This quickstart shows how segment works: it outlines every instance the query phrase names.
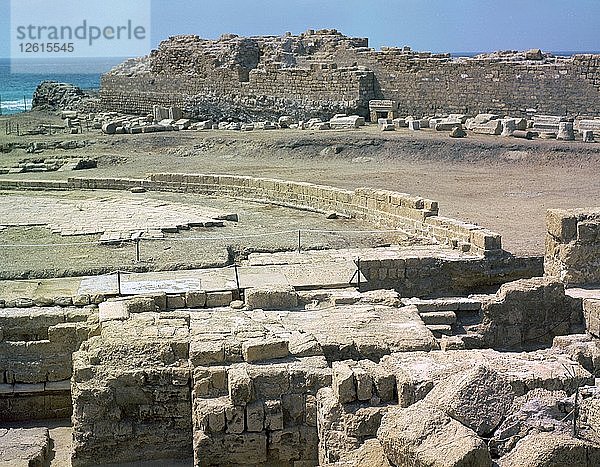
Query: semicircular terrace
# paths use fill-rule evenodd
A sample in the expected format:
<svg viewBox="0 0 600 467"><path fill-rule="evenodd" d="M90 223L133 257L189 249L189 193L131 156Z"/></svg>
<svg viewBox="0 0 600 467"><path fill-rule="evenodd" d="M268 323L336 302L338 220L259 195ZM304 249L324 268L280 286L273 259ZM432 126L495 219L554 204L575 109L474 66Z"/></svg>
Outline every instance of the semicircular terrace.
<svg viewBox="0 0 600 467"><path fill-rule="evenodd" d="M401 230L412 235L433 238L449 247L473 254L486 256L503 254L501 236L480 226L445 217L439 216L439 205L435 201L404 193L370 188L358 188L353 191L311 183L245 176L208 174L153 173L142 179L126 178L90 178L72 177L65 181L43 180L0 180L0 189L68 190L87 189L101 189L128 190L139 187L152 191L184 192L227 196L250 201L273 204L292 208L326 213L331 212L372 223L379 226Z"/></svg>

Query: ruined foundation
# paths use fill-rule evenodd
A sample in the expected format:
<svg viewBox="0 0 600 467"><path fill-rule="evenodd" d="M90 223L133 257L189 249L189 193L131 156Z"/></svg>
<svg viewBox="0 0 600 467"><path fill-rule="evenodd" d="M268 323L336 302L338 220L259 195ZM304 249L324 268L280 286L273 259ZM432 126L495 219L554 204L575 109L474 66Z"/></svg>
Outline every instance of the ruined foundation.
<svg viewBox="0 0 600 467"><path fill-rule="evenodd" d="M217 194L325 213L333 212L430 240L430 244L353 250L253 253L241 264L242 286L116 296L99 288L92 294L93 277L81 281L89 288L75 296L54 298L52 308L26 297L6 301L0 297L0 421L73 417L73 467L142 461L187 462L197 465L349 466L432 465L594 465L600 462L596 377L600 374L598 291L568 288L573 284L591 286L594 282L599 246L596 211L550 211L544 278L540 259L516 258L502 250L500 236L483 228L440 216L437 202L405 194L367 189L348 191L305 183L220 175L153 174L144 179L71 178L67 181L0 180L1 189L143 189ZM33 464L48 457L47 432L30 433L35 449L18 451ZM0 433L0 450L16 460L13 440L21 435L12 428ZM362 282L343 283L331 276L340 263L343 274L355 271ZM272 283L256 279L261 270L271 271ZM577 403L577 437L572 434L573 406ZM310 269L326 271L310 277Z"/></svg>

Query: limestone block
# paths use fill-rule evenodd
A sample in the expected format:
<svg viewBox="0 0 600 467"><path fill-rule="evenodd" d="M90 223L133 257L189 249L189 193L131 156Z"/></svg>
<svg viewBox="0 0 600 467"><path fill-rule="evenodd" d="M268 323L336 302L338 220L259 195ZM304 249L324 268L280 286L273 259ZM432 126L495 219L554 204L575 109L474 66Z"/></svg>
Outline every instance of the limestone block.
<svg viewBox="0 0 600 467"><path fill-rule="evenodd" d="M577 237L577 217L573 213L566 210L558 209L548 209L546 212L546 224L549 235L550 234L563 242L569 242Z"/></svg>
<svg viewBox="0 0 600 467"><path fill-rule="evenodd" d="M278 122L280 128L285 129L290 128L290 125L294 123L295 121L293 117L289 116L283 116L279 117Z"/></svg>
<svg viewBox="0 0 600 467"><path fill-rule="evenodd" d="M495 114L489 113L482 113L477 115L476 115L473 120L474 125L475 124L484 124L489 122L493 120L496 120L500 118L500 116Z"/></svg>
<svg viewBox="0 0 600 467"><path fill-rule="evenodd" d="M182 309L186 307L186 305L185 296L180 294L167 294L167 309L169 310L178 309Z"/></svg>
<svg viewBox="0 0 600 467"><path fill-rule="evenodd" d="M160 312L167 311L167 294L163 292L154 292L156 293L145 294L137 297L144 298L151 298L154 302L154 309ZM151 305L148 301L146 305L148 311L152 311Z"/></svg>
<svg viewBox="0 0 600 467"><path fill-rule="evenodd" d="M373 382L370 376L365 369L359 367L355 367L352 369L356 385L356 389L357 399L360 401L365 401L370 400L373 394Z"/></svg>
<svg viewBox="0 0 600 467"><path fill-rule="evenodd" d="M462 138L467 136L467 133L463 130L462 125L460 126L456 126L452 129L450 133L450 137L455 138Z"/></svg>
<svg viewBox="0 0 600 467"><path fill-rule="evenodd" d="M558 127L557 140L572 141L575 139L573 128L573 122L560 122Z"/></svg>
<svg viewBox="0 0 600 467"><path fill-rule="evenodd" d="M528 436L519 442L511 452L499 459L498 467L507 467L518 466L522 467L555 466L563 466L582 467L600 464L600 447L587 441L574 438L566 433L551 433L535 433Z"/></svg>
<svg viewBox="0 0 600 467"><path fill-rule="evenodd" d="M238 406L230 405L225 408L226 428L226 433L231 434L240 434L244 432L245 426L245 406Z"/></svg>
<svg viewBox="0 0 600 467"><path fill-rule="evenodd" d="M332 382L333 392L337 400L342 404L350 403L356 400L357 395L353 372L351 368L347 363L341 362L333 362L332 367Z"/></svg>
<svg viewBox="0 0 600 467"><path fill-rule="evenodd" d="M322 347L313 334L294 331L291 334L289 338L289 350L290 354L296 357L307 357L323 355Z"/></svg>
<svg viewBox="0 0 600 467"><path fill-rule="evenodd" d="M265 415L264 406L262 401L257 401L246 406L246 427L247 431L252 432L262 432L264 428L264 419Z"/></svg>
<svg viewBox="0 0 600 467"><path fill-rule="evenodd" d="M517 129L516 124L514 119L504 119L506 120L502 120L502 131L501 136L506 137L512 136L513 132Z"/></svg>
<svg viewBox="0 0 600 467"><path fill-rule="evenodd" d="M49 381L45 383L45 392L71 392L71 380L63 380L61 381Z"/></svg>
<svg viewBox="0 0 600 467"><path fill-rule="evenodd" d="M251 309L276 310L287 310L292 309L298 306L298 297L296 291L290 286L268 286L264 287L247 289L245 293L246 305Z"/></svg>
<svg viewBox="0 0 600 467"><path fill-rule="evenodd" d="M87 330L87 326L83 326L76 323L62 323L48 328L48 339L52 342L60 345L64 348L72 351L77 349L80 343L78 336L78 328L83 327Z"/></svg>
<svg viewBox="0 0 600 467"><path fill-rule="evenodd" d="M259 364L247 366L249 374L254 386L254 392L256 399L268 400L269 399L280 399L285 394L291 392L290 371L287 363L276 364L276 362L269 365Z"/></svg>
<svg viewBox="0 0 600 467"><path fill-rule="evenodd" d="M404 118L394 118L396 119L392 119L392 123L398 128L403 128L408 127L408 121Z"/></svg>
<svg viewBox="0 0 600 467"><path fill-rule="evenodd" d="M463 350L467 347L466 346L464 340L459 336L442 336L440 343L440 348L442 351Z"/></svg>
<svg viewBox="0 0 600 467"><path fill-rule="evenodd" d="M51 448L48 428L0 428L0 453L2 454L0 460L0 465L4 467L39 467L50 464Z"/></svg>
<svg viewBox="0 0 600 467"><path fill-rule="evenodd" d="M34 306L35 306L35 304L34 300L27 298L19 298L15 299L11 299L6 302L6 307L9 308L30 308Z"/></svg>
<svg viewBox="0 0 600 467"><path fill-rule="evenodd" d="M254 399L254 390L252 381L248 374L247 370L245 366L232 366L227 373L228 379L228 390L230 399L234 405L245 405Z"/></svg>
<svg viewBox="0 0 600 467"><path fill-rule="evenodd" d="M581 133L583 142L591 143L595 142L594 132L591 130L582 130Z"/></svg>
<svg viewBox="0 0 600 467"><path fill-rule="evenodd" d="M489 451L484 441L477 436L475 432L449 417L442 411L430 406L422 400L406 408L391 408L383 417L377 436L388 459L395 465L441 465L461 467L475 466L482 467L491 467L492 463ZM439 463L443 458L443 464Z"/></svg>
<svg viewBox="0 0 600 467"><path fill-rule="evenodd" d="M208 436L197 431L194 435L194 450L196 459L202 460L199 465L265 465L267 460L267 434L261 433L224 434L217 436Z"/></svg>
<svg viewBox="0 0 600 467"><path fill-rule="evenodd" d="M72 298L73 305L79 307L81 307L86 306L90 304L90 296L87 294L81 294L83 295L78 295Z"/></svg>
<svg viewBox="0 0 600 467"><path fill-rule="evenodd" d="M365 118L357 115L347 116L337 116L331 119L329 123L331 129L351 129L358 128L365 125Z"/></svg>
<svg viewBox="0 0 600 467"><path fill-rule="evenodd" d="M431 312L424 312L420 313L420 317L426 325L451 325L455 324L457 320L456 313L452 311L435 311Z"/></svg>
<svg viewBox="0 0 600 467"><path fill-rule="evenodd" d="M124 301L110 301L106 302L103 302L98 305L99 311L99 322L101 323L114 320L125 320L129 319L130 313L128 307Z"/></svg>
<svg viewBox="0 0 600 467"><path fill-rule="evenodd" d="M116 133L117 124L113 122L108 122L103 124L101 129L103 133L111 135Z"/></svg>
<svg viewBox="0 0 600 467"><path fill-rule="evenodd" d="M221 363L225 362L225 353L223 340L211 340L191 339L190 344L190 360L194 366L203 366Z"/></svg>
<svg viewBox="0 0 600 467"><path fill-rule="evenodd" d="M378 439L368 439L357 449L343 454L338 463L330 465L347 466L389 467L392 467Z"/></svg>
<svg viewBox="0 0 600 467"><path fill-rule="evenodd" d="M435 129L437 131L451 131L455 129L456 128L462 128L462 122L459 120L447 119L443 119L443 120L437 123L436 122Z"/></svg>
<svg viewBox="0 0 600 467"><path fill-rule="evenodd" d="M305 409L304 413L306 425L311 426L317 426L317 398L313 395L309 394L305 396Z"/></svg>
<svg viewBox="0 0 600 467"><path fill-rule="evenodd" d="M471 130L475 133L493 135L500 135L502 132L502 124L501 120L490 120L489 122L482 124L475 124L471 126Z"/></svg>
<svg viewBox="0 0 600 467"><path fill-rule="evenodd" d="M34 301L36 307L49 307L55 305L54 300L53 298L43 297L36 297L35 296Z"/></svg>
<svg viewBox="0 0 600 467"><path fill-rule="evenodd" d="M426 402L441 409L454 419L471 429L481 436L490 436L507 414L512 404L515 395L508 380L491 368L484 365L453 376L436 385L425 398Z"/></svg>
<svg viewBox="0 0 600 467"><path fill-rule="evenodd" d="M600 300L589 299L585 299L583 302L584 318L587 330L592 336L596 337L600 337Z"/></svg>
<svg viewBox="0 0 600 467"><path fill-rule="evenodd" d="M180 130L186 130L190 128L191 122L189 119L180 119L173 123Z"/></svg>
<svg viewBox="0 0 600 467"><path fill-rule="evenodd" d="M305 405L305 395L301 394L294 393L290 394L283 394L281 398L281 407L283 414L283 422L286 427L293 426L302 425L304 422L306 406Z"/></svg>
<svg viewBox="0 0 600 467"><path fill-rule="evenodd" d="M224 307L229 305L233 299L233 295L231 291L224 291L222 292L207 292L206 299L206 307L210 308L219 307Z"/></svg>
<svg viewBox="0 0 600 467"><path fill-rule="evenodd" d="M267 338L259 338L246 341L242 343L242 353L243 357L246 362L254 362L288 357L289 353L289 341L285 339Z"/></svg>
<svg viewBox="0 0 600 467"><path fill-rule="evenodd" d="M139 313L152 312L156 311L156 306L155 302L153 298L148 296L135 296L135 297L124 299L116 299L123 302L127 308L130 313Z"/></svg>
<svg viewBox="0 0 600 467"><path fill-rule="evenodd" d="M271 431L276 430L282 430L284 425L283 420L283 413L280 400L269 400L264 403L265 417L264 428Z"/></svg>
<svg viewBox="0 0 600 467"><path fill-rule="evenodd" d="M501 235L490 231L486 229L479 229L470 231L470 237L469 241L474 245L479 248L486 250L494 250L502 248L501 239Z"/></svg>
<svg viewBox="0 0 600 467"><path fill-rule="evenodd" d="M408 126L409 130L415 131L421 129L421 125L419 120L412 120L408 121Z"/></svg>

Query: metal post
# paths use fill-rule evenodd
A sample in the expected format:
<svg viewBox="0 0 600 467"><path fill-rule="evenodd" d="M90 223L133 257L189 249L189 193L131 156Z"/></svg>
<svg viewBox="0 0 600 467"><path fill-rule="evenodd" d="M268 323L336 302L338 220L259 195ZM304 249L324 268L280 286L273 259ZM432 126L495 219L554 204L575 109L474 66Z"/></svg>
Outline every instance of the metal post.
<svg viewBox="0 0 600 467"><path fill-rule="evenodd" d="M26 96L23 96L24 110L25 111L27 111Z"/></svg>
<svg viewBox="0 0 600 467"><path fill-rule="evenodd" d="M578 406L579 386L579 381L577 381L577 385L575 393L574 407L573 410L573 437L577 438L578 436L578 429L577 425L579 408Z"/></svg>
<svg viewBox="0 0 600 467"><path fill-rule="evenodd" d="M298 253L302 252L301 251L301 231L299 228L298 233Z"/></svg>
<svg viewBox="0 0 600 467"><path fill-rule="evenodd" d="M236 285L238 297L241 301L241 291L239 278L238 269L238 265L236 264L234 264L235 277L236 283Z"/></svg>
<svg viewBox="0 0 600 467"><path fill-rule="evenodd" d="M2 114L2 98L0 94L0 117Z"/></svg>
<svg viewBox="0 0 600 467"><path fill-rule="evenodd" d="M136 262L139 262L140 260L140 239L139 237L135 240L136 246Z"/></svg>
<svg viewBox="0 0 600 467"><path fill-rule="evenodd" d="M361 280L360 261L360 257L358 257L357 260L357 284L358 292L362 291L361 290Z"/></svg>
<svg viewBox="0 0 600 467"><path fill-rule="evenodd" d="M117 270L117 288L118 294L120 297L121 293L121 277L120 270Z"/></svg>

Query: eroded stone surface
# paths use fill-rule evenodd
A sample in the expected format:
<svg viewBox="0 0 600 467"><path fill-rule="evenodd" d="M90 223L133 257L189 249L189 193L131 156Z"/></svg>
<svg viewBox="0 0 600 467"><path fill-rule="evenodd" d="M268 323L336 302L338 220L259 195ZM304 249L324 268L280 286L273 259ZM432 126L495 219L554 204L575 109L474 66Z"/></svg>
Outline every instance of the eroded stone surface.
<svg viewBox="0 0 600 467"><path fill-rule="evenodd" d="M0 428L0 466L5 467L44 467L50 461L50 442L48 430L47 428L12 429Z"/></svg>

